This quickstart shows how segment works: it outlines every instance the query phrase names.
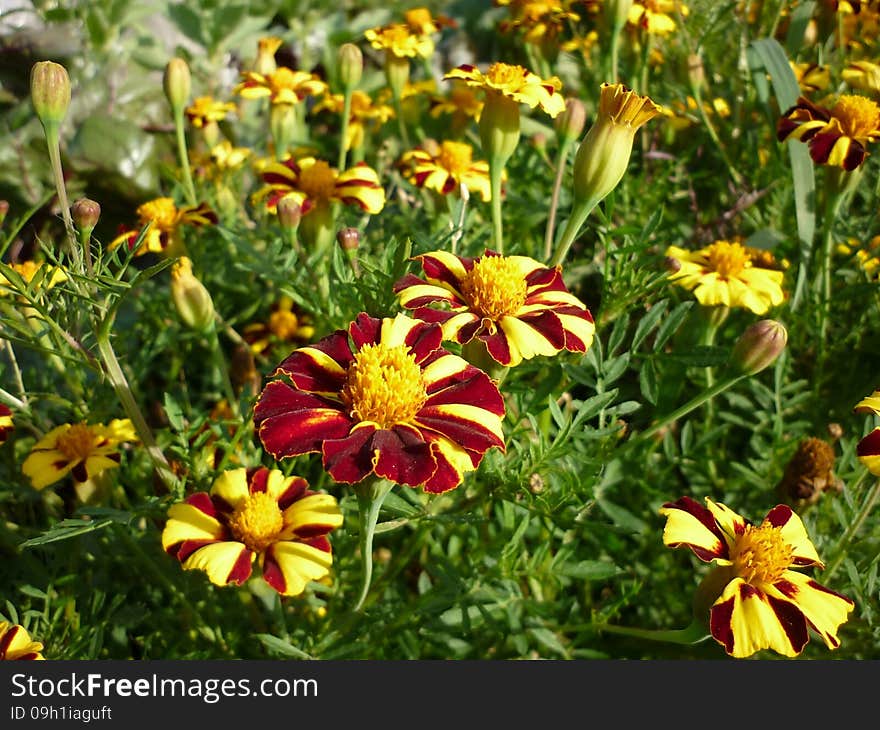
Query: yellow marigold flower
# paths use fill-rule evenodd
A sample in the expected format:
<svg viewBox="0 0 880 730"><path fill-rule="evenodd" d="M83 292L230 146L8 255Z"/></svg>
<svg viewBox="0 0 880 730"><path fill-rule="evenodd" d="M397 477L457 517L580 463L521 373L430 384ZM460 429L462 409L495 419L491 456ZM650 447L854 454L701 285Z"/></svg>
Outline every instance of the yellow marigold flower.
<svg viewBox="0 0 880 730"><path fill-rule="evenodd" d="M244 98L253 99L268 97L273 105L293 105L301 102L308 96L318 96L326 92L327 84L314 73L299 70L295 71L287 67L281 66L266 75L250 71L242 73L242 81L232 90Z"/></svg>
<svg viewBox="0 0 880 730"><path fill-rule="evenodd" d="M499 27L500 32L521 31L524 42L542 46L555 43L562 32L571 24L580 20L580 15L572 11L568 2L553 2L521 0L498 0L496 4L510 8L510 19L500 22Z"/></svg>
<svg viewBox="0 0 880 730"><path fill-rule="evenodd" d="M108 469L119 467L120 456L118 448L120 443L139 441L130 419L113 419L108 426L101 424L63 424L53 429L35 443L22 466L23 473L30 478L34 488L40 490L60 480L70 473L77 482L84 482Z"/></svg>
<svg viewBox="0 0 880 730"><path fill-rule="evenodd" d="M317 581L329 575L332 559L331 547L327 535L342 524L344 518L333 495L311 491L306 480L298 476L286 476L279 470L259 467L227 470L215 480L209 492L197 492L169 509L169 517L162 534L162 549L179 560L184 570L203 570L212 583L219 586L240 585L250 578L254 562L258 563L264 581L282 596L300 595L310 581Z"/></svg>
<svg viewBox="0 0 880 730"><path fill-rule="evenodd" d="M875 93L880 93L880 65L872 62L861 60L863 61L852 61L842 70L841 75L844 81L852 88Z"/></svg>
<svg viewBox="0 0 880 730"><path fill-rule="evenodd" d="M704 306L744 307L756 314L761 315L784 301L782 286L784 274L780 270L759 265L748 248L736 241L719 240L708 246L696 251L688 251L672 245L666 250L666 256L676 261L679 268L668 277L676 284L694 292L696 299Z"/></svg>
<svg viewBox="0 0 880 730"><path fill-rule="evenodd" d="M814 630L831 650L840 645L837 632L855 606L853 601L817 583L811 576L791 569L824 567L799 517L786 505L776 505L757 526L722 504L706 498L706 508L687 496L674 502L664 504L660 511L667 519L663 535L664 544L671 547L688 546L701 561L717 563L713 573L703 581L703 586L718 586L704 601L710 608L708 622L711 635L732 657L745 658L765 648L790 657L799 655L809 640L809 629Z"/></svg>
<svg viewBox="0 0 880 730"><path fill-rule="evenodd" d="M0 444L4 443L8 436L9 432L13 430L14 426L12 412L10 408L3 404L0 404Z"/></svg>
<svg viewBox="0 0 880 730"><path fill-rule="evenodd" d="M211 148L210 153L211 159L219 170L226 171L232 170L241 166L248 158L251 154L251 149L244 147L234 147L230 141L225 139L220 142Z"/></svg>
<svg viewBox="0 0 880 730"><path fill-rule="evenodd" d="M804 97L799 98L797 104L787 110L777 123L777 138L780 142L790 139L797 139L808 144L811 158L818 164L841 167L846 170L853 170L863 163L868 154L866 145L880 138L880 108L873 100L857 95L841 95L831 110L814 104Z"/></svg>
<svg viewBox="0 0 880 730"><path fill-rule="evenodd" d="M349 124L345 141L345 150L360 148L364 144L365 124L369 122L378 125L382 125L395 115L393 108L384 103L374 103L369 94L359 90L352 91ZM344 94L327 94L314 107L313 112L328 111L337 114L341 114L344 107Z"/></svg>
<svg viewBox="0 0 880 730"><path fill-rule="evenodd" d="M183 225L198 226L218 223L218 217L206 204L178 208L171 197L161 197L146 202L139 206L136 211L141 228L150 224L135 254L139 256L148 253L166 253L177 248L181 242L181 229ZM131 247L135 245L140 235L140 229L124 229L108 246L109 251L123 243Z"/></svg>
<svg viewBox="0 0 880 730"><path fill-rule="evenodd" d="M405 153L401 159L401 164L408 179L417 186L430 189L442 194L458 193L463 184L471 194L479 193L483 201L489 201L491 197L488 162L484 161L473 161L473 148L469 144L452 141L443 141L438 147L435 142L433 151L428 144Z"/></svg>
<svg viewBox="0 0 880 730"><path fill-rule="evenodd" d="M433 16L429 9L424 7L418 7L405 11L404 16L404 22L411 31L416 34L425 35L435 34L441 31L442 27L456 27L456 22L447 16L440 14Z"/></svg>
<svg viewBox="0 0 880 730"><path fill-rule="evenodd" d="M599 39L599 35L594 29L582 36L578 36L570 40L563 42L560 47L562 51L571 52L580 52L585 58L589 57L596 45Z"/></svg>
<svg viewBox="0 0 880 730"><path fill-rule="evenodd" d="M0 621L0 660L44 660L45 658L42 654L43 644L32 640L30 634L23 626L5 621Z"/></svg>
<svg viewBox="0 0 880 730"><path fill-rule="evenodd" d="M413 31L411 27L405 23L398 23L365 30L364 37L374 49L383 50L386 54L399 58L412 58L416 57L429 58L433 53L435 48L433 39L428 35Z"/></svg>
<svg viewBox="0 0 880 730"><path fill-rule="evenodd" d="M565 109L565 101L560 93L562 82L555 76L545 80L521 66L496 62L484 73L472 65L464 64L448 72L443 78L448 79L460 79L469 86L483 90L491 95L499 95L516 102L525 103L531 108L540 107L543 111L554 118Z"/></svg>
<svg viewBox="0 0 880 730"><path fill-rule="evenodd" d="M431 117L438 117L444 114L451 114L453 118L453 127L461 127L465 121L472 119L478 122L483 106L483 100L472 88L462 81L452 81L446 96L433 95L431 99L430 113Z"/></svg>
<svg viewBox="0 0 880 730"><path fill-rule="evenodd" d="M254 354L262 354L271 348L277 345L309 342L313 336L315 329L306 316L296 311L294 303L290 297L283 296L272 307L267 321L250 324L243 329L242 336L249 344Z"/></svg>
<svg viewBox="0 0 880 730"><path fill-rule="evenodd" d="M27 286L36 279L40 282L43 290L47 291L59 283L68 279L67 275L62 268L43 262L37 262L30 259L19 263L5 264L0 263L0 298L12 292L17 292L18 288L14 283L15 279L6 272L8 266L9 273L17 274Z"/></svg>
<svg viewBox="0 0 880 730"><path fill-rule="evenodd" d="M673 17L677 10L683 17L687 17L689 13L688 6L676 0L641 0L634 3L628 14L628 24L644 29L648 34L665 36L675 32L677 25Z"/></svg>
<svg viewBox="0 0 880 730"><path fill-rule="evenodd" d="M186 108L185 113L192 125L197 128L201 128L212 122L216 122L223 121L230 113L235 111L237 107L234 102L221 102L216 100L210 96L202 96L196 98L190 106Z"/></svg>
<svg viewBox="0 0 880 730"><path fill-rule="evenodd" d="M828 66L805 62L803 63L797 63L793 61L788 61L791 67L802 93L809 94L826 89L830 83L830 70Z"/></svg>

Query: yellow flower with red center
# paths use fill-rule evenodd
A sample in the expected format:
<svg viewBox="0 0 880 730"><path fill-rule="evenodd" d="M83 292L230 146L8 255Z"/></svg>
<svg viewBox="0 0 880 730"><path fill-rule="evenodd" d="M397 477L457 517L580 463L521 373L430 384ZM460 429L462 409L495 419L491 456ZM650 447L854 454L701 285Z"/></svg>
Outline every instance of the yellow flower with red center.
<svg viewBox="0 0 880 730"><path fill-rule="evenodd" d="M23 626L5 621L0 621L0 660L45 660L42 654L43 644L39 642L33 641L29 633Z"/></svg>
<svg viewBox="0 0 880 730"><path fill-rule="evenodd" d="M236 110L236 105L231 102L221 102L216 100L210 96L202 96L194 99L192 104L186 108L185 113L191 124L197 128L202 128L212 122L219 122L224 120L228 115Z"/></svg>
<svg viewBox="0 0 880 730"><path fill-rule="evenodd" d="M444 339L466 344L475 338L483 341L490 356L503 366L517 366L522 360L541 355L554 355L561 351L586 352L592 342L595 330L593 318L587 307L566 289L559 267L549 268L526 256L500 256L488 249L484 256L476 258L461 257L442 251L417 256L425 275L424 280L408 273L393 287L403 307L414 310L413 314L421 320L441 323Z"/></svg>
<svg viewBox="0 0 880 730"><path fill-rule="evenodd" d="M39 281L42 289L46 292L57 284L67 280L67 275L61 267L31 260L8 264L0 263L0 298L12 292L17 292L21 290L16 283L15 275L21 278L25 285L30 285L35 279ZM4 271L8 268L8 274Z"/></svg>
<svg viewBox="0 0 880 730"><path fill-rule="evenodd" d="M349 124L344 142L346 151L363 145L365 133L365 124L369 122L378 125L382 125L395 115L393 108L383 103L374 103L369 94L359 90L354 90L351 95ZM312 112L329 111L336 114L341 114L344 108L344 94L328 94L315 105Z"/></svg>
<svg viewBox="0 0 880 730"><path fill-rule="evenodd" d="M405 59L417 57L428 58L433 54L435 46L432 38L428 35L415 31L405 23L395 23L387 26L368 29L364 32L364 37L374 49L381 50L388 55L401 59Z"/></svg>
<svg viewBox="0 0 880 730"><path fill-rule="evenodd" d="M504 449L502 422L505 411L501 395L487 374L441 347L442 334L440 326L403 316L380 319L361 313L347 330L338 330L315 344L295 350L278 367L275 374L286 376L292 384L279 378L266 385L254 408L254 422L263 446L276 460L313 452L321 453L324 468L337 483L359 483L372 474L398 484L424 488L425 492L439 493L459 486L465 473L476 468L489 448Z"/></svg>
<svg viewBox="0 0 880 730"><path fill-rule="evenodd" d="M630 10L628 16L628 23L632 26L640 28L649 34L663 36L671 34L678 28L673 16L678 12L683 18L689 15L689 7L678 0L636 0Z"/></svg>
<svg viewBox="0 0 880 730"><path fill-rule="evenodd" d="M278 470L259 467L227 470L215 479L209 492L197 492L169 509L169 517L162 534L162 549L179 560L185 570L203 570L214 585L240 585L251 577L254 562L258 564L265 582L283 596L301 595L310 581L318 581L329 575L332 562L332 551L327 535L342 524L343 516L333 495L311 491L306 480L298 476L286 476Z"/></svg>
<svg viewBox="0 0 880 730"><path fill-rule="evenodd" d="M880 476L880 427L875 427L857 443L856 454L860 462L874 475ZM854 412L860 414L869 414L875 416L880 416L880 390L874 390L871 395L864 398L853 408Z"/></svg>
<svg viewBox="0 0 880 730"><path fill-rule="evenodd" d="M485 73L472 65L463 64L445 74L444 79L459 79L469 86L483 90L488 94L502 96L515 102L524 103L533 109L539 107L550 116L554 118L565 109L565 101L560 93L562 82L555 76L545 80L521 66L497 62L491 65Z"/></svg>
<svg viewBox="0 0 880 730"><path fill-rule="evenodd" d="M488 162L484 161L473 161L473 148L469 144L452 141L444 141L439 145L426 145L404 153L401 159L401 164L408 179L416 186L433 190L444 195L459 192L463 184L471 194L479 194L483 201L489 201L491 197Z"/></svg>
<svg viewBox="0 0 880 730"><path fill-rule="evenodd" d="M851 600L817 583L810 576L792 569L815 567L824 567L799 517L788 506L779 505L771 509L760 525L754 525L724 505L706 498L706 508L687 496L664 505L659 512L667 518L663 536L664 544L671 547L688 546L701 561L717 563L712 573L703 582L704 590L714 587L710 595L701 596L710 607L708 622L711 635L732 657L743 658L767 648L789 657L799 655L809 640L809 629L814 630L831 650L839 647L838 630L855 606Z"/></svg>
<svg viewBox="0 0 880 730"><path fill-rule="evenodd" d="M242 81L232 90L247 99L269 98L273 105L294 105L299 103L309 96L319 96L327 91L327 85L317 74L299 70L294 70L284 66L280 66L266 75L253 71L242 72Z"/></svg>
<svg viewBox="0 0 880 730"><path fill-rule="evenodd" d="M880 138L880 107L873 100L857 95L841 95L831 109L817 106L804 97L799 98L797 104L787 110L777 123L777 138L780 142L790 139L797 139L807 144L813 161L820 164L840 167L846 170L853 170L863 163L868 154L866 145Z"/></svg>
<svg viewBox="0 0 880 730"><path fill-rule="evenodd" d="M841 73L842 79L852 88L877 94L880 93L880 65L866 60L850 61Z"/></svg>
<svg viewBox="0 0 880 730"><path fill-rule="evenodd" d="M667 249L666 256L675 261L676 270L668 276L676 284L694 292L696 299L704 306L742 307L760 315L785 301L782 286L784 275L780 269L771 267L771 261L766 258L766 253L747 248L737 241L719 240L708 246L692 252L672 245Z"/></svg>
<svg viewBox="0 0 880 730"><path fill-rule="evenodd" d="M385 192L375 171L364 163L359 163L341 173L324 161L313 157L305 157L297 160L289 159L283 162L273 162L262 168L261 176L266 185L254 194L255 201L265 199L267 209L275 213L278 200L288 195L293 196L300 205L304 216L316 208L327 208L332 201L337 200L349 205L354 205L373 215L381 211L385 203Z"/></svg>
<svg viewBox="0 0 880 730"><path fill-rule="evenodd" d="M4 404L0 404L0 444L5 442L8 436L9 432L13 430L14 424L11 409Z"/></svg>
<svg viewBox="0 0 880 730"><path fill-rule="evenodd" d="M135 253L136 256L152 253L163 253L174 252L181 244L181 227L186 226L198 226L218 223L218 217L206 204L178 208L173 199L169 197L161 197L145 202L135 210L141 227L149 225ZM123 229L119 234L108 246L109 251L124 243L132 248L137 243L142 229Z"/></svg>
<svg viewBox="0 0 880 730"><path fill-rule="evenodd" d="M124 442L137 442L138 438L131 421L127 419L114 419L108 425L79 423L61 425L53 429L35 443L22 465L22 472L29 477L34 488L40 490L60 480L69 474L78 482L84 482L108 469L117 468L120 462L119 445Z"/></svg>

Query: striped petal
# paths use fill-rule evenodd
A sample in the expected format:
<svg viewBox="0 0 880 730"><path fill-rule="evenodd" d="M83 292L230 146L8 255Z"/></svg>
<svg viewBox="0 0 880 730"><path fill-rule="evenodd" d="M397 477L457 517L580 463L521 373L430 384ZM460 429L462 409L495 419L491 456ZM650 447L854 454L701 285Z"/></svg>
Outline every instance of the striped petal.
<svg viewBox="0 0 880 730"><path fill-rule="evenodd" d="M226 528L215 518L193 505L185 502L172 505L168 512L168 519L162 533L161 539L163 549L167 552L174 553L174 548L187 541L211 542L223 539L226 535Z"/></svg>
<svg viewBox="0 0 880 730"><path fill-rule="evenodd" d="M423 371L428 396L424 407L432 407L455 404L465 404L485 410L499 417L503 417L505 413L503 397L485 373L458 356L446 354L431 362Z"/></svg>
<svg viewBox="0 0 880 730"><path fill-rule="evenodd" d="M865 414L871 414L880 416L880 390L874 390L871 395L866 397L859 401L853 409L854 413Z"/></svg>
<svg viewBox="0 0 880 730"><path fill-rule="evenodd" d="M699 559L705 562L716 560L729 562L729 548L728 541L711 511L689 497L682 497L675 502L663 504L659 513L667 518L663 536L664 544L673 548L683 546L690 548Z"/></svg>
<svg viewBox="0 0 880 730"><path fill-rule="evenodd" d="M373 471L373 451L370 447L373 433L377 430L375 424L368 424L364 423L354 428L346 438L331 440L325 440L322 445L323 464L324 468L335 481L342 483L353 483L360 482Z"/></svg>
<svg viewBox="0 0 880 730"><path fill-rule="evenodd" d="M721 531L723 535L728 536L732 540L734 536L743 534L747 525L747 521L741 516L721 503L717 503L708 498L705 499L707 507Z"/></svg>
<svg viewBox="0 0 880 730"><path fill-rule="evenodd" d="M356 205L372 215L379 213L385 206L385 192L380 182L377 172L363 163L359 163L350 169L339 174L336 181L336 189L335 196L348 205Z"/></svg>
<svg viewBox="0 0 880 730"><path fill-rule="evenodd" d="M454 291L459 292L460 283L467 273L473 266L473 260L460 257L444 251L437 251L416 257L420 262L427 279L430 283L448 287Z"/></svg>
<svg viewBox="0 0 880 730"><path fill-rule="evenodd" d="M329 397L336 396L345 383L346 371L353 359L346 332L339 330L314 345L300 348L291 353L277 368L275 374L282 373L287 374L297 388L304 391Z"/></svg>
<svg viewBox="0 0 880 730"><path fill-rule="evenodd" d="M790 602L803 614L810 625L822 638L829 650L837 648L840 642L837 636L838 627L848 620L848 615L854 608L854 603L848 598L824 587L808 576L794 571L784 571L782 578L767 592Z"/></svg>
<svg viewBox="0 0 880 730"><path fill-rule="evenodd" d="M222 501L222 506L230 512L238 508L246 500L250 493L246 468L237 468L222 472L214 481L211 488L211 497Z"/></svg>
<svg viewBox="0 0 880 730"><path fill-rule="evenodd" d="M332 564L332 553L317 548L303 543L293 542L282 542L271 545L262 556L262 570L264 580L281 595L292 596L301 594L309 581L317 581L328 575Z"/></svg>
<svg viewBox="0 0 880 730"><path fill-rule="evenodd" d="M326 533L342 525L343 521L343 516L339 508L336 498L328 494L321 493L309 495L298 500L285 509L283 515L285 527L285 534L290 533L300 537L310 537Z"/></svg>
<svg viewBox="0 0 880 730"><path fill-rule="evenodd" d="M441 493L455 488L461 483L466 472L474 470L479 463L480 455L476 455L476 463L473 455L446 438L438 435L430 435L429 439L437 466L433 476L423 484L424 491L428 493Z"/></svg>
<svg viewBox="0 0 880 730"><path fill-rule="evenodd" d="M22 472L30 478L33 488L40 490L64 478L76 466L82 462L80 460L70 461L59 451L52 449L48 450L33 450L22 464Z"/></svg>
<svg viewBox="0 0 880 730"><path fill-rule="evenodd" d="M418 486L426 482L436 470L437 465L430 446L418 429L400 424L390 429L377 430L373 435L369 446L373 452L373 470L375 474L397 484L412 486Z"/></svg>
<svg viewBox="0 0 880 730"><path fill-rule="evenodd" d="M427 283L412 274L407 274L394 285L394 291L397 295L401 306L408 309L415 309L433 303L447 302L454 307L466 306L464 300L454 291L448 287Z"/></svg>
<svg viewBox="0 0 880 730"><path fill-rule="evenodd" d="M442 434L467 450L483 453L494 446L504 450L504 441L501 417L485 409L468 404L455 403L426 406L416 415L414 422L419 426Z"/></svg>
<svg viewBox="0 0 880 730"><path fill-rule="evenodd" d="M739 578L735 578L727 586L710 611L710 631L713 637L724 646L727 653L738 658L747 657L760 650L768 648L789 657L797 656L803 649L809 639L806 619L801 611L792 603L784 599L767 595Z"/></svg>
<svg viewBox="0 0 880 730"><path fill-rule="evenodd" d="M241 585L250 577L255 554L239 542L228 541L206 545L192 553L182 564L183 568L187 570L200 570L205 572L212 583L219 586L224 586L232 584Z"/></svg>
<svg viewBox="0 0 880 730"><path fill-rule="evenodd" d="M799 516L789 507L785 505L778 505L767 514L765 520L775 527L780 527L780 537L793 549L792 561L794 565L803 567L812 566L824 567L813 544L809 538L805 528Z"/></svg>
<svg viewBox="0 0 880 730"><path fill-rule="evenodd" d="M861 439L857 445L856 453L859 460L872 474L880 476L880 427L874 429Z"/></svg>

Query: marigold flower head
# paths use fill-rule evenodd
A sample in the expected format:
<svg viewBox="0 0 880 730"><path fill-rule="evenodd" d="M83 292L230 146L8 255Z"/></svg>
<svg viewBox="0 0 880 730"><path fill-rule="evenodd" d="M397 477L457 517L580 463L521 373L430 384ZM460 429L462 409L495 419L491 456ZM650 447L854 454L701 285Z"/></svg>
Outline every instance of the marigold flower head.
<svg viewBox="0 0 880 730"><path fill-rule="evenodd" d="M550 116L554 118L565 109L565 101L560 93L562 82L555 76L545 80L523 67L500 62L495 62L484 73L473 65L463 64L445 74L444 79L459 79L471 87L484 90L488 95L499 95L519 103L525 103L531 108L539 107Z"/></svg>
<svg viewBox="0 0 880 730"><path fill-rule="evenodd" d="M428 58L433 54L435 46L432 38L428 35L415 31L405 23L397 23L365 30L364 36L373 48L384 51L387 56L393 56L400 59L407 59L417 57Z"/></svg>
<svg viewBox="0 0 880 730"><path fill-rule="evenodd" d="M759 525L755 525L725 506L706 498L706 508L688 496L664 505L659 512L667 518L663 536L664 544L671 547L688 546L701 561L716 563L711 579L704 582L719 587L719 592L713 596L708 621L711 636L733 657L747 657L762 649L769 649L789 657L799 655L809 640L809 629L814 630L831 650L839 647L838 630L855 606L851 600L819 584L806 574L796 571L800 568L824 567L799 517L786 505L776 505Z"/></svg>
<svg viewBox="0 0 880 730"><path fill-rule="evenodd" d="M145 202L135 210L141 227L150 224L135 254L137 256L149 253L168 253L178 247L181 241L181 227L186 226L198 226L218 223L218 217L206 204L178 208L173 199L169 197L161 197ZM124 243L131 248L136 244L141 233L140 229L124 229L108 246L109 251Z"/></svg>
<svg viewBox="0 0 880 730"><path fill-rule="evenodd" d="M249 148L243 147L234 147L229 140L225 139L219 142L210 149L210 156L212 161L218 170L223 171L229 171L239 168L250 156L252 152Z"/></svg>
<svg viewBox="0 0 880 730"><path fill-rule="evenodd" d="M457 127L462 126L462 122L472 119L478 121L484 104L482 97L463 81L457 79L450 84L446 95L433 95L430 104L430 115L435 118L445 114L451 114L458 121L453 125Z"/></svg>
<svg viewBox="0 0 880 730"><path fill-rule="evenodd" d="M4 404L0 404L0 444L4 443L7 439L9 433L13 430L14 426L13 418L11 409Z"/></svg>
<svg viewBox="0 0 880 730"><path fill-rule="evenodd" d="M76 482L84 482L106 470L118 467L120 460L119 445L124 442L137 442L138 438L131 421L127 419L113 419L108 425L79 423L73 424L63 424L54 428L36 442L22 465L22 472L29 477L34 488L40 490L60 480L70 473Z"/></svg>
<svg viewBox="0 0 880 730"><path fill-rule="evenodd" d="M63 268L46 263L32 260L0 265L0 298L12 292L18 291L14 278L4 273L2 266L8 266L12 273L17 274L27 286L37 278L43 290L47 291L68 278Z"/></svg>
<svg viewBox="0 0 880 730"><path fill-rule="evenodd" d="M825 65L821 65L807 62L797 63L793 61L789 61L790 66L794 74L802 93L807 94L811 94L828 88L831 80L829 67Z"/></svg>
<svg viewBox="0 0 880 730"><path fill-rule="evenodd" d="M297 310L293 301L290 297L284 296L274 303L265 322L258 322L247 325L242 332L242 336L249 345L254 354L263 354L271 348L276 346L307 342L314 336L314 327L307 316Z"/></svg>
<svg viewBox="0 0 880 730"><path fill-rule="evenodd" d="M0 660L43 660L46 658L42 655L43 643L33 641L29 633L23 626L5 621L0 621Z"/></svg>
<svg viewBox="0 0 880 730"><path fill-rule="evenodd" d="M424 7L418 7L405 11L404 16L404 22L413 33L425 35L429 35L439 33L443 27L456 27L456 22L451 18L442 14L434 16L428 8Z"/></svg>
<svg viewBox="0 0 880 730"><path fill-rule="evenodd" d="M880 476L880 427L875 427L857 443L856 454L860 462L874 475ZM869 414L875 416L880 416L880 389L876 389L868 396L862 399L853 409L856 414Z"/></svg>
<svg viewBox="0 0 880 730"><path fill-rule="evenodd" d="M568 26L580 20L580 15L572 11L570 2L553 2L521 0L499 0L496 4L509 7L510 18L501 22L498 29L502 32L515 32L520 33L524 42L543 47L557 43L559 37Z"/></svg>
<svg viewBox="0 0 880 730"><path fill-rule="evenodd" d="M259 467L227 470L216 478L209 492L197 492L169 509L169 517L162 534L162 549L179 560L185 570L203 570L212 583L219 586L240 585L250 578L254 562L258 563L264 581L281 595L296 596L304 591L309 581L317 581L328 575L332 564L332 551L327 535L342 524L343 516L333 495L312 492L306 480L298 476L286 476L278 470Z"/></svg>
<svg viewBox="0 0 880 730"><path fill-rule="evenodd" d="M678 0L636 0L630 9L628 15L628 21L631 26L640 28L649 34L663 36L673 33L678 28L673 17L677 10L683 18L689 15L689 7Z"/></svg>
<svg viewBox="0 0 880 730"><path fill-rule="evenodd" d="M866 145L880 138L880 105L867 97L855 95L840 95L832 109L817 106L804 97L799 98L797 104L787 110L777 123L777 138L780 142L790 139L796 139L808 144L811 158L818 164L837 166L849 171L853 170L863 163L868 154Z"/></svg>
<svg viewBox="0 0 880 730"><path fill-rule="evenodd" d="M369 94L359 90L354 90L351 95L349 123L346 137L344 141L346 150L359 148L363 145L365 137L365 125L370 123L381 126L395 115L394 109L389 105L379 102L374 103ZM344 110L344 96L340 94L327 94L313 107L313 112L328 111L339 115Z"/></svg>
<svg viewBox="0 0 880 730"><path fill-rule="evenodd" d="M504 449L502 421L505 411L501 395L487 374L441 347L442 333L438 324L414 320L402 314L380 320L362 312L347 330L338 330L314 344L295 350L276 368L275 375L288 377L292 385L279 378L266 385L255 406L254 420L262 445L276 460L310 452L321 452L324 469L336 482L352 484L372 475L437 494L458 487L465 473L476 468L489 448Z"/></svg>
<svg viewBox="0 0 880 730"><path fill-rule="evenodd" d="M858 61L850 61L841 73L842 79L852 88L876 94L880 93L880 64L864 60Z"/></svg>
<svg viewBox="0 0 880 730"><path fill-rule="evenodd" d="M759 261L754 249L747 248L738 241L719 240L694 252L670 245L665 254L677 262L678 268L668 276L671 281L693 292L699 303L705 306L743 307L759 315L782 303L785 295L782 289L783 271L768 266L769 262Z"/></svg>
<svg viewBox="0 0 880 730"><path fill-rule="evenodd" d="M500 256L488 249L483 256L476 258L460 257L450 253L438 251L416 257L421 264L426 279L408 273L393 287L402 306L413 311L416 318L442 324L443 339L465 344L475 338L483 341L490 356L501 365L512 366L539 355L554 355L563 350L585 352L591 345L595 329L592 316L587 307L568 291L563 282L560 267L549 268L530 258L522 256ZM438 309L431 305L444 305L446 309Z"/></svg>
<svg viewBox="0 0 880 730"><path fill-rule="evenodd" d="M432 151L427 145L405 152L401 159L401 164L408 179L417 186L433 190L442 194L458 193L463 184L471 194L479 193L483 201L489 201L491 197L488 162L484 161L473 161L473 147L469 144L453 141L444 141Z"/></svg>
<svg viewBox="0 0 880 730"><path fill-rule="evenodd" d="M236 110L236 105L232 102L221 102L216 100L210 96L201 96L194 99L191 105L184 110L187 118L194 127L201 128L212 122L219 122L225 120L228 115Z"/></svg>
<svg viewBox="0 0 880 730"><path fill-rule="evenodd" d="M291 158L283 162L273 162L262 168L261 176L266 185L255 193L254 200L265 199L266 208L274 212L278 202L283 196L291 195L300 203L303 216L317 208L325 208L335 199L349 205L356 205L366 212L374 215L383 209L385 202L385 192L375 171L364 163L359 163L341 173L324 161L313 157L304 157L297 160Z"/></svg>
<svg viewBox="0 0 880 730"><path fill-rule="evenodd" d="M308 96L319 96L327 91L327 85L317 74L299 70L293 70L282 65L266 75L251 71L242 72L242 81L232 90L247 99L269 98L273 105L294 105L300 103Z"/></svg>

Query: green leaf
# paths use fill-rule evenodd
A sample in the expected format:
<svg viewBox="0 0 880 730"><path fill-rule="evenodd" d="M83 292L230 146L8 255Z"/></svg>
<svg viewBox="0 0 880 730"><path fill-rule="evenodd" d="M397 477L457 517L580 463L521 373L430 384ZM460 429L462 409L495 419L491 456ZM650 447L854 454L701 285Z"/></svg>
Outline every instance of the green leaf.
<svg viewBox="0 0 880 730"><path fill-rule="evenodd" d="M645 399L653 405L656 405L659 393L656 371L653 359L648 359L643 364L639 373L639 383L641 392Z"/></svg>
<svg viewBox="0 0 880 730"><path fill-rule="evenodd" d="M814 0L809 0L800 4L791 11L789 25L785 41L786 49L793 58L805 47L804 36L807 28L812 18L816 3Z"/></svg>
<svg viewBox="0 0 880 730"><path fill-rule="evenodd" d="M648 529L647 523L635 516L630 511L603 498L599 498L595 501L600 508L612 521L616 526L633 533L640 534L646 533Z"/></svg>
<svg viewBox="0 0 880 730"><path fill-rule="evenodd" d="M663 299L653 305L644 317L639 321L632 343L631 349L636 350L649 333L655 328L666 311L669 301L668 299Z"/></svg>
<svg viewBox="0 0 880 730"><path fill-rule="evenodd" d="M185 430L185 425L183 412L180 406L171 394L166 392L164 398L164 409L169 422L174 431L181 432Z"/></svg>
<svg viewBox="0 0 880 730"><path fill-rule="evenodd" d="M286 641L270 634L261 633L254 636L269 650L282 655L300 659L313 659L310 655Z"/></svg>
<svg viewBox="0 0 880 730"><path fill-rule="evenodd" d="M669 339L681 326L695 302L692 300L687 300L677 305L664 320L660 326L657 333L654 344L654 352L659 352Z"/></svg>
<svg viewBox="0 0 880 730"><path fill-rule="evenodd" d="M97 520L65 519L58 523L42 535L25 541L20 544L20 548L30 548L68 539L102 529L114 523L113 519L106 518Z"/></svg>
<svg viewBox="0 0 880 730"><path fill-rule="evenodd" d="M586 560L573 564L566 564L560 567L557 572L564 576L588 581L592 580L597 581L605 580L621 573L621 569L612 563L603 561L593 560Z"/></svg>

